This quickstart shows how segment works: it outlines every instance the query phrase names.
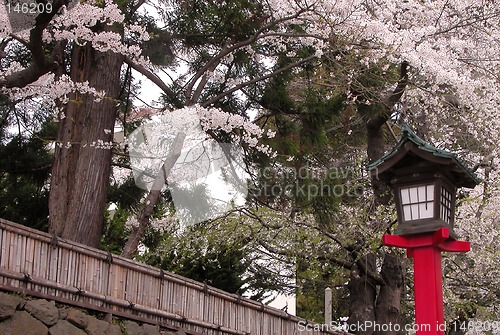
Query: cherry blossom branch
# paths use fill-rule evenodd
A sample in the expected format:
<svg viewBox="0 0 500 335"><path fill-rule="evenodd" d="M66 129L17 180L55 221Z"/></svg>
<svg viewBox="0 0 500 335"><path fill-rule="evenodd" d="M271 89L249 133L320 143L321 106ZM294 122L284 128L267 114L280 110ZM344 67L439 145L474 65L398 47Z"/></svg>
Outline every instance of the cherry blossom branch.
<svg viewBox="0 0 500 335"><path fill-rule="evenodd" d="M213 63L211 67L208 70L208 71L204 73L194 93L190 99L189 101L192 103L198 101L209 79L209 77L206 73L213 72L218 65L222 59L222 58L217 62Z"/></svg>
<svg viewBox="0 0 500 335"><path fill-rule="evenodd" d="M54 0L52 7L52 11L40 13L35 20L35 26L30 32L29 42L28 45L33 57L29 66L24 69L7 76L2 80L0 80L0 87L12 88L17 87L21 88L35 81L43 75L54 69L57 65L53 60L46 57L42 39L44 31L50 22L63 6L68 4L68 0Z"/></svg>
<svg viewBox="0 0 500 335"><path fill-rule="evenodd" d="M437 32L433 34L435 36L445 34L457 29L465 27L475 25L473 24L484 22L498 17L500 13L496 12L489 15L478 18L477 17L471 18L466 18L458 23L445 29L437 31Z"/></svg>
<svg viewBox="0 0 500 335"><path fill-rule="evenodd" d="M23 45L27 48L29 48L29 42L28 42L20 37L12 33L8 36L22 44ZM8 42L7 40L6 42Z"/></svg>

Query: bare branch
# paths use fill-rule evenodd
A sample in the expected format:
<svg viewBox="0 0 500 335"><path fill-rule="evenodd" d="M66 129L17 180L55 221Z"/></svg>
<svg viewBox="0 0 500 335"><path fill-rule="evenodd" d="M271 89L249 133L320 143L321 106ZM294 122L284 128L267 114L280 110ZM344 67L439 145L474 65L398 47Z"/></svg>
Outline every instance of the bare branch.
<svg viewBox="0 0 500 335"><path fill-rule="evenodd" d="M261 36L262 32L270 29L280 23L297 18L306 10L301 10L296 13L292 15L273 21L257 30L253 36L246 40L235 44L229 47L225 46L220 52L209 61L194 75L189 84L186 90L185 94L188 104L194 103L195 101L191 95L192 95L193 88L196 83L205 73L211 69L216 67L220 63L223 58L232 52L238 49L253 43L263 36Z"/></svg>
<svg viewBox="0 0 500 335"><path fill-rule="evenodd" d="M201 105L205 107L209 106L224 97L228 95L245 87L270 78L283 72L293 68L311 60L317 57L316 55L312 55L298 61L290 64L275 71L271 73L251 80L240 84L235 86L227 91L224 92L201 104Z"/></svg>
<svg viewBox="0 0 500 335"><path fill-rule="evenodd" d="M172 101L175 108L181 108L185 105L178 98L176 94L155 74L150 71L143 66L136 63L129 58L127 56L124 61L132 68L146 77L159 87Z"/></svg>
<svg viewBox="0 0 500 335"><path fill-rule="evenodd" d="M180 156L186 134L182 133L178 133L172 144L171 149L161 168L159 173L155 179L149 193L144 201L144 205L138 216L138 226L133 227L132 232L127 241L121 255L125 257L131 258L145 234L146 230L150 223L150 217L159 199L163 187L171 170Z"/></svg>

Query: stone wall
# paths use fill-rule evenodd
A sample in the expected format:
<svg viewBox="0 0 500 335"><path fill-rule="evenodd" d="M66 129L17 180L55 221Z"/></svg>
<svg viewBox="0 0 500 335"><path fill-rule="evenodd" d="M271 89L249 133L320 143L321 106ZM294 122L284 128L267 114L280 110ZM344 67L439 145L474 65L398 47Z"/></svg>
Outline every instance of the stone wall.
<svg viewBox="0 0 500 335"><path fill-rule="evenodd" d="M177 332L162 330L158 326L147 324L140 324L133 321L102 314L90 312L84 310L42 299L36 299L15 294L0 292L0 334L5 335L180 335L185 333L181 331Z"/></svg>

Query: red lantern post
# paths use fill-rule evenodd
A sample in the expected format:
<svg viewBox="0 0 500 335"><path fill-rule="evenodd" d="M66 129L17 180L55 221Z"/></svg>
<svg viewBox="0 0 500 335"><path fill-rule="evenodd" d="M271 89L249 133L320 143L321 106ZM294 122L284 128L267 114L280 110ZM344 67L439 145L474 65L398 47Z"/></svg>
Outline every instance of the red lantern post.
<svg viewBox="0 0 500 335"><path fill-rule="evenodd" d="M414 264L414 285L416 326L418 335L445 335L445 329L443 307L442 280L441 252L466 252L470 250L470 242L458 241L449 239L449 232L448 228L442 228L431 234L411 236L389 235L383 235L383 245L404 248L407 250L407 256L413 258Z"/></svg>

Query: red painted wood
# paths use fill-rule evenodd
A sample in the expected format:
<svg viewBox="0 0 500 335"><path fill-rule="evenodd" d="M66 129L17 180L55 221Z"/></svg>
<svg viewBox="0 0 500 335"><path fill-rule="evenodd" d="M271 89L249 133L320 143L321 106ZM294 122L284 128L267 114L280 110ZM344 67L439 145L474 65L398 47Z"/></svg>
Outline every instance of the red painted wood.
<svg viewBox="0 0 500 335"><path fill-rule="evenodd" d="M382 239L383 244L387 246L392 246L406 249L408 257L412 257L414 261L414 275L415 315L417 328L417 335L445 335L445 330L443 306L441 252L466 252L470 250L470 243L463 241L457 241L449 239L449 232L448 228L442 228L431 234L411 236L388 235L384 235Z"/></svg>
<svg viewBox="0 0 500 335"><path fill-rule="evenodd" d="M444 335L444 331L440 331L439 326L444 324L443 309L442 284L441 251L436 248L431 246L413 249L414 268L414 283L415 305L415 315L416 323L419 328L416 333L419 335Z"/></svg>
<svg viewBox="0 0 500 335"><path fill-rule="evenodd" d="M470 242L462 241L455 241L449 240L451 241L445 241L439 244L438 247L441 251L450 252L466 252L470 251Z"/></svg>

